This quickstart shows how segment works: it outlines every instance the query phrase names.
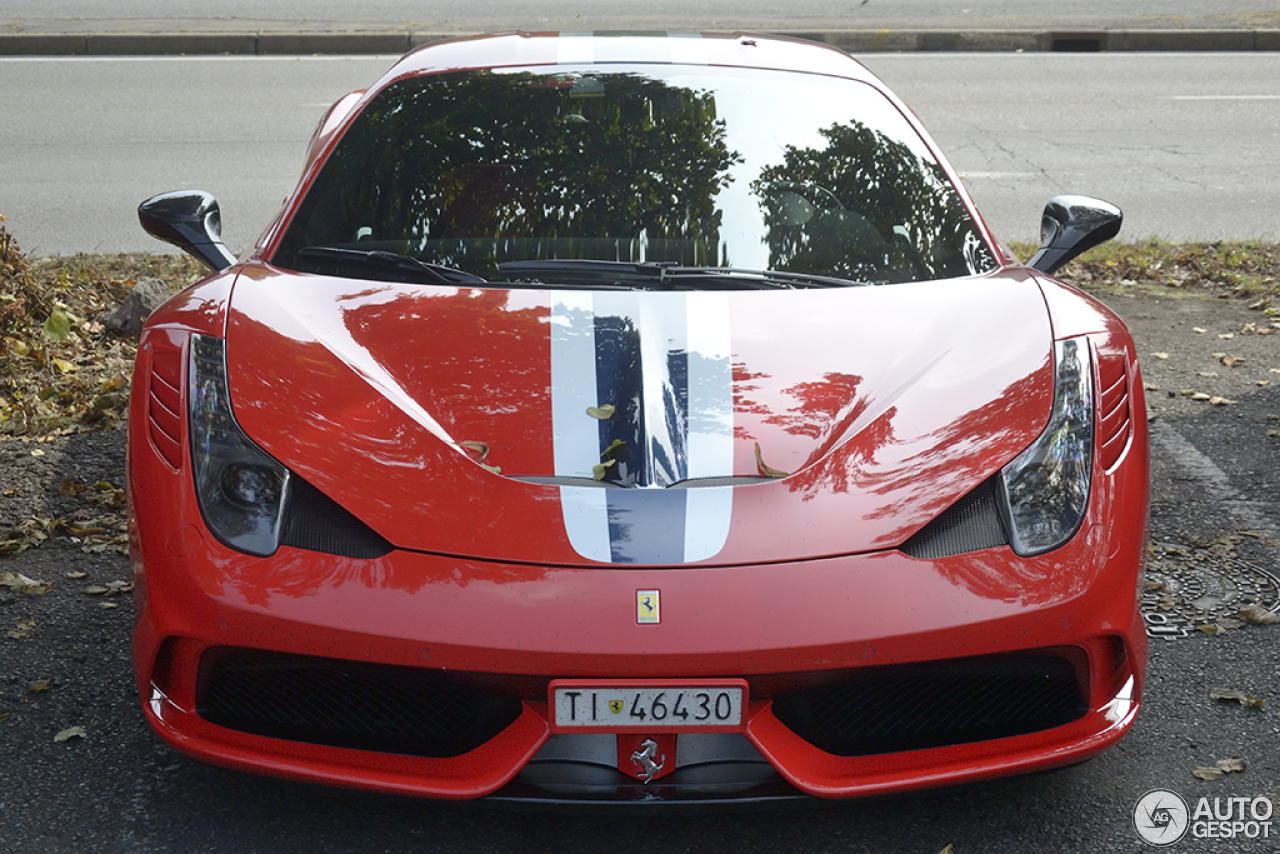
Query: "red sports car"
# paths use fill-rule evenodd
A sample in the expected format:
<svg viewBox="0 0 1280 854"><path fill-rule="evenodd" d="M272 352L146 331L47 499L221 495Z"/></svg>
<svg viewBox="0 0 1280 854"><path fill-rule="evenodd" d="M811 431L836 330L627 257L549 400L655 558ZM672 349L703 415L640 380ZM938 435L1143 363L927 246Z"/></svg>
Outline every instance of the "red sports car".
<svg viewBox="0 0 1280 854"><path fill-rule="evenodd" d="M139 208L144 228L202 258L215 272L153 313L139 347L128 440L133 559L139 610L133 653L144 713L168 744L210 763L285 777L425 796L587 802L756 800L870 795L979 780L1079 762L1115 743L1136 720L1147 648L1139 608L1147 532L1148 462L1142 385L1132 339L1118 318L1092 298L1050 277L1060 265L1119 231L1120 211L1090 198L1058 197L1045 208L1043 249L1024 265L991 236L953 172L912 114L853 58L827 46L753 35L519 34L433 43L408 54L370 88L339 100L316 129L300 184L255 246L237 261L220 242L217 204L206 193L165 193Z"/></svg>

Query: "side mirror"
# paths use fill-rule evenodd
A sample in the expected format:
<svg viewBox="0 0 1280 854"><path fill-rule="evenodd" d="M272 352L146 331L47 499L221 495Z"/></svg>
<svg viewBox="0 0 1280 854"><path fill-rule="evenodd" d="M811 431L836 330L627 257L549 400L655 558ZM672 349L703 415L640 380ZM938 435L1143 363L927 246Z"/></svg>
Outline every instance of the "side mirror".
<svg viewBox="0 0 1280 854"><path fill-rule="evenodd" d="M1121 228L1123 214L1119 208L1107 202L1083 196L1057 196L1045 206L1041 227L1042 246L1027 265L1046 274L1052 274L1078 255L1116 236Z"/></svg>
<svg viewBox="0 0 1280 854"><path fill-rule="evenodd" d="M203 191L177 191L157 195L143 202L138 209L140 223L146 232L159 239L177 246L215 271L226 269L237 261L221 241L221 223L218 203L212 195Z"/></svg>

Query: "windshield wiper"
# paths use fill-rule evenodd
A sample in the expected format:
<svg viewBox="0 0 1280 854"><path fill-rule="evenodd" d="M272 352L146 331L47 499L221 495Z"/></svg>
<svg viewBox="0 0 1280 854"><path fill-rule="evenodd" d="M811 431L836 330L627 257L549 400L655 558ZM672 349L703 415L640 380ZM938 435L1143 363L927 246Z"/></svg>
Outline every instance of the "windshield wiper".
<svg viewBox="0 0 1280 854"><path fill-rule="evenodd" d="M513 279L543 282L544 277L553 277L555 284L600 284L603 279L610 284L666 290L681 286L723 289L784 289L808 287L846 287L865 283L821 275L768 270L762 271L728 267L684 266L671 262L624 262L586 259L556 259L506 262L498 265L499 272Z"/></svg>
<svg viewBox="0 0 1280 854"><path fill-rule="evenodd" d="M295 255L301 259L314 259L316 266L311 272L325 273L331 271L353 275L358 278L373 278L377 280L439 284L486 284L486 279L462 270L430 263L411 256L380 250L362 250L338 247L312 246L299 249Z"/></svg>

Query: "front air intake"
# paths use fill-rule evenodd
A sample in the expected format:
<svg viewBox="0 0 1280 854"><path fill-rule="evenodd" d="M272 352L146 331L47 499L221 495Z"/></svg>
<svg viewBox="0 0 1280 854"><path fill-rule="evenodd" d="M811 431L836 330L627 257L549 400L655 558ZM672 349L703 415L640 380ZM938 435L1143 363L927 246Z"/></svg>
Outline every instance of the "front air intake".
<svg viewBox="0 0 1280 854"><path fill-rule="evenodd" d="M1066 655L1027 653L860 669L829 685L773 699L773 715L800 737L825 752L841 756L864 756L971 743L1037 732L1078 720L1087 710L1083 675Z"/></svg>
<svg viewBox="0 0 1280 854"><path fill-rule="evenodd" d="M197 709L202 718L219 726L256 735L320 745L437 758L455 757L481 746L516 720L523 711L519 698L482 688L425 668L368 663L240 648L213 648L202 657Z"/></svg>

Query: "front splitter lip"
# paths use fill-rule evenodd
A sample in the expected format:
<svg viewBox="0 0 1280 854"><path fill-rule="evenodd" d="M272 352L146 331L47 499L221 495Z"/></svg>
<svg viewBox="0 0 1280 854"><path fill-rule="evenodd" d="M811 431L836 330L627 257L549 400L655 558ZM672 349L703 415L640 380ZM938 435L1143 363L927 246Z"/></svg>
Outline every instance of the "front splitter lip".
<svg viewBox="0 0 1280 854"><path fill-rule="evenodd" d="M182 708L154 687L144 707L148 720L166 742L192 757L217 765L296 780L415 796L463 800L494 795L507 787L550 736L546 704L526 702L517 721L483 746L456 758L434 759L329 747L258 736L219 727ZM976 782L1074 764L1094 756L1119 740L1135 722L1140 704L1135 695L1135 679L1131 675L1117 696L1073 723L1025 735L929 749L854 757L833 756L803 741L773 716L769 702L753 703L746 736L796 793L823 799L880 796ZM783 787L774 787L721 798L682 797L689 801L785 800L793 796ZM564 800L598 803L625 801L634 784L627 784L607 798L580 797ZM504 796L522 800L560 800L553 794L537 797L530 788L517 786Z"/></svg>

